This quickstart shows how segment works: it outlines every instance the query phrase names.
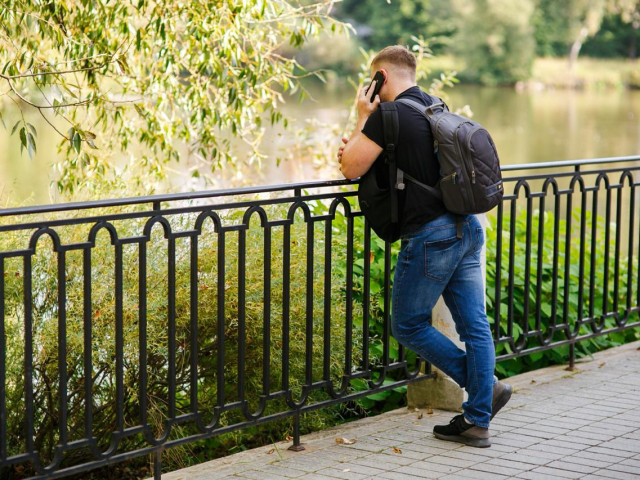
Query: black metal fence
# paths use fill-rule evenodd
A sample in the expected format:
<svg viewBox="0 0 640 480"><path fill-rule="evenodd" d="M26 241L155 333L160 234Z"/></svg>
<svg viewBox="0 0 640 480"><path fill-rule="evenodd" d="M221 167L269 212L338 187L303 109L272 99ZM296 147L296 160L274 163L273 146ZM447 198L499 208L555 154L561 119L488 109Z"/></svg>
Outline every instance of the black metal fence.
<svg viewBox="0 0 640 480"><path fill-rule="evenodd" d="M638 261L640 249L640 202L637 195L640 182L640 156L511 166L504 166L505 196L495 213L495 229L489 233L487 279L492 284L487 293L491 304L488 314L501 320L493 324L499 361L566 346L570 349L569 358L571 369L574 365L576 344L599 336L618 333L640 325L640 270Z"/></svg>
<svg viewBox="0 0 640 480"><path fill-rule="evenodd" d="M160 474L162 454L170 448L286 417L293 417L293 448L299 447L300 419L305 412L400 387L418 378L422 363L389 336L390 286L396 248L373 237L356 205L354 182L338 181L0 210L0 474L11 471L36 478L63 477L141 456L152 456L156 478ZM504 167L506 194L503 204L489 216L487 261L488 301L499 361L568 345L573 349L576 342L638 326L640 306L640 207L635 195L640 179L640 157Z"/></svg>

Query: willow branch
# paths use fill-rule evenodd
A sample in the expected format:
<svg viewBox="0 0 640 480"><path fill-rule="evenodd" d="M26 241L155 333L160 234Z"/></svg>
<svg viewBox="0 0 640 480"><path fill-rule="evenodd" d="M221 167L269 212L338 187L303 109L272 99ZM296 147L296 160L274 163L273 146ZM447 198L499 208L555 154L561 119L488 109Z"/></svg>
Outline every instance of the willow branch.
<svg viewBox="0 0 640 480"><path fill-rule="evenodd" d="M22 95L18 91L11 82L10 79L6 79L13 93L21 100L27 104L35 108L39 109L51 109L67 107L73 107L82 106L87 104L91 102L91 100L84 100L76 102L63 104L54 105L39 105L29 100Z"/></svg>
<svg viewBox="0 0 640 480"><path fill-rule="evenodd" d="M43 118L57 133L68 141L72 140L69 138L63 133L47 118L42 109L39 108L38 111ZM61 117L68 122L71 123L64 115L60 114ZM39 85L38 88L42 94L45 99L46 97Z"/></svg>

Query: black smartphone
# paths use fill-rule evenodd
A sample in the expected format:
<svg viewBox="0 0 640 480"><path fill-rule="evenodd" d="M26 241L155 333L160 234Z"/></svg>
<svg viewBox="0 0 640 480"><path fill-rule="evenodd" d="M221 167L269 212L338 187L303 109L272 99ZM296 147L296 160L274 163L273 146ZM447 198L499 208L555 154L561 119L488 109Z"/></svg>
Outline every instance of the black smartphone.
<svg viewBox="0 0 640 480"><path fill-rule="evenodd" d="M377 94L378 95L381 88L385 80L385 78L381 71L376 71L371 83L373 83L373 81L376 81L376 84L374 88L373 94L371 97L372 104L375 98ZM369 93L368 92L371 86L371 84L370 84L365 93Z"/></svg>

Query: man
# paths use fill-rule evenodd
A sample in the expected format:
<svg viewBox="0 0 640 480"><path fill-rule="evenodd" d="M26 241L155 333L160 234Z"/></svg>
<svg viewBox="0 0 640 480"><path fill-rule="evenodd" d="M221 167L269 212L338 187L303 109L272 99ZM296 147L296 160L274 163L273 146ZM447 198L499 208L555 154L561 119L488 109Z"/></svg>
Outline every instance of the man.
<svg viewBox="0 0 640 480"><path fill-rule="evenodd" d="M463 414L454 417L449 424L434 426L434 433L437 438L478 447L490 447L489 423L491 419L510 399L512 388L494 378L495 350L485 308L480 255L484 240L482 226L474 215L460 217L449 213L439 199L408 181L399 199L401 245L394 276L392 299L392 331L397 340L420 355L448 375L468 392L468 399L463 404ZM377 174L384 175L387 170L382 161L376 162L385 147L381 112L377 106L381 103L407 97L428 107L430 100L418 87L415 80L416 64L415 56L403 46L391 46L380 51L371 62L371 75L380 70L384 78L378 95L372 99L375 83L360 90L357 101L358 118L355 130L339 149L338 156L341 171L346 178L360 177L371 168L380 168ZM433 139L428 122L421 113L407 105L397 102L399 133L396 148L396 161L399 169L431 186L435 186L439 178L439 167L433 151ZM431 311L441 294L452 314L460 339L465 345L465 352L431 325ZM463 229L460 239L459 223Z"/></svg>

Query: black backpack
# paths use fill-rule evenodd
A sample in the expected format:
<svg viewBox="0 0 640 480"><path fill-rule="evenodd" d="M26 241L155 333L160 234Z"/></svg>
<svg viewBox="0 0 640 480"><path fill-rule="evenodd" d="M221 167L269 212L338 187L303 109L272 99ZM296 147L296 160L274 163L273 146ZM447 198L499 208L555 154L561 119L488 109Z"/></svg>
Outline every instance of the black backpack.
<svg viewBox="0 0 640 480"><path fill-rule="evenodd" d="M440 166L440 178L437 188L428 186L395 166L395 146L398 136L397 105L393 102L380 103L385 139L384 161L388 169L388 183L380 185L379 158L362 178L358 192L361 208L373 230L384 240L393 241L399 239L398 192L406 187L406 179L442 200L448 211L461 215L485 213L499 204L503 196L503 187L499 161L495 145L489 133L479 124L465 117L449 112L448 107L437 97L428 95L432 105L426 106L409 99L403 98L397 100L421 112L429 122L434 139L434 150Z"/></svg>

